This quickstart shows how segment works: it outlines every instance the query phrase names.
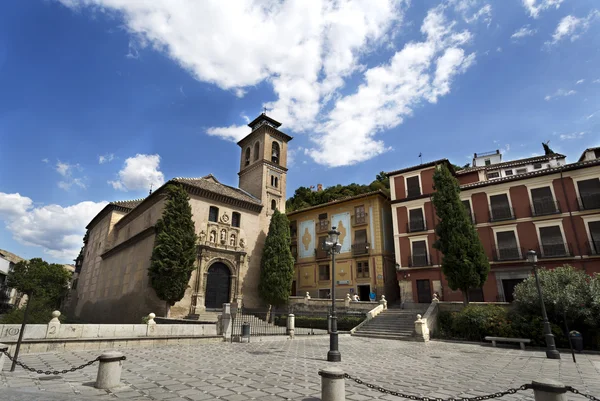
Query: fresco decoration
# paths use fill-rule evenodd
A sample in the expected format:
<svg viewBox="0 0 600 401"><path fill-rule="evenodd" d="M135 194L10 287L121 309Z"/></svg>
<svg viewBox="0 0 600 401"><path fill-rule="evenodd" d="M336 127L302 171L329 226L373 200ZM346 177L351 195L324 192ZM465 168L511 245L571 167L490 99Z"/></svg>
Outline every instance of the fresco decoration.
<svg viewBox="0 0 600 401"><path fill-rule="evenodd" d="M315 244L315 224L314 220L308 220L300 222L299 231L301 242L298 252L299 254L299 258L308 258L314 256Z"/></svg>
<svg viewBox="0 0 600 401"><path fill-rule="evenodd" d="M341 249L341 253L350 252L352 240L350 226L351 228L351 216L349 212L345 212L347 213L342 213L333 215L331 219L331 226L336 228L340 233L339 238L339 242L342 246Z"/></svg>

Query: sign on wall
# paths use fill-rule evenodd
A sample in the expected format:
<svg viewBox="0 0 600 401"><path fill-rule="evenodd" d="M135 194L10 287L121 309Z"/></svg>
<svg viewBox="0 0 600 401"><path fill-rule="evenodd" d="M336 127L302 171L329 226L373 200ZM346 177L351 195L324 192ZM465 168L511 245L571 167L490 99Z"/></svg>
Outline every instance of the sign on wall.
<svg viewBox="0 0 600 401"><path fill-rule="evenodd" d="M341 253L350 252L352 240L351 235L350 212L337 214L332 216L331 221L331 226L336 228L340 233L338 242L342 245L341 249Z"/></svg>
<svg viewBox="0 0 600 401"><path fill-rule="evenodd" d="M314 220L309 220L300 222L299 233L299 239L300 241L298 253L299 253L299 258L308 258L314 256L315 244L315 224Z"/></svg>

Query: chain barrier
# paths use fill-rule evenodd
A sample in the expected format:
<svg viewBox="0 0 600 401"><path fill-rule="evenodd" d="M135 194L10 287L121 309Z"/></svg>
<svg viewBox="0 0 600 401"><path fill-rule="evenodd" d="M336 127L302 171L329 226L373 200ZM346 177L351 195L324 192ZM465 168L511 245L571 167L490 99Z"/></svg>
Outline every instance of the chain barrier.
<svg viewBox="0 0 600 401"><path fill-rule="evenodd" d="M100 357L97 358L88 362L77 367L72 367L72 368L59 371L58 370L50 371L45 371L38 369L32 368L19 361L16 361L16 365L20 366L24 369L38 374L53 375L65 374L70 372L74 372L77 370L79 370L91 365L96 362L100 360ZM11 362L14 361L13 357L6 351L1 351ZM122 359L124 360L125 358L123 355Z"/></svg>
<svg viewBox="0 0 600 401"><path fill-rule="evenodd" d="M593 401L600 401L600 399L590 394L583 393L576 389L570 386L566 386L567 391L569 391L575 394L577 394L589 399Z"/></svg>

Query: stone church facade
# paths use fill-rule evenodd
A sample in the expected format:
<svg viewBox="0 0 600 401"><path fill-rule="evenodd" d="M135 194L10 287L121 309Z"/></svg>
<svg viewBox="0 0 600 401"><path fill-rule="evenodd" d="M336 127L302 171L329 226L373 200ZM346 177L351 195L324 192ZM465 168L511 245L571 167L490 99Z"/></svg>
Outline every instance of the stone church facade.
<svg viewBox="0 0 600 401"><path fill-rule="evenodd" d="M171 308L170 316L174 318L191 317L219 308L226 302L237 302L250 308L263 304L258 296L261 256L271 217L275 209L285 209L287 162L287 144L292 138L278 129L281 124L263 113L248 125L253 131L237 143L241 149L239 177L239 188L223 185L212 175L196 178L174 178L144 199L114 202L106 206L88 225L88 237L83 252L83 260L78 263L78 274L70 300L71 313L86 322L121 323L136 323L150 312L164 317L166 310L165 302L159 300L149 283L148 272L155 236L155 224L162 214L165 201L164 188L170 184L180 185L188 192L197 235L197 261L184 297Z"/></svg>

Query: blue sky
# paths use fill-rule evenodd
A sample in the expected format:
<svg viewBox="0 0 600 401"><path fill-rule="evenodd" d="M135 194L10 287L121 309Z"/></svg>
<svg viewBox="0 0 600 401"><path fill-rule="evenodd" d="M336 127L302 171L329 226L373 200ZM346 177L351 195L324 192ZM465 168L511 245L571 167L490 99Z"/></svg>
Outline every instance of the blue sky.
<svg viewBox="0 0 600 401"><path fill-rule="evenodd" d="M0 3L0 246L27 258L39 256L51 261L70 262L78 252L86 223L109 201L144 197L150 188L176 176L196 177L212 173L225 183L236 186L239 152L234 140L247 132L245 125L266 107L269 115L283 123L282 129L294 137L288 183L288 197L299 186L369 183L379 171L388 171L419 163L419 151L425 161L446 157L456 164L468 163L474 152L502 149L505 160L540 154L542 140L574 162L585 148L600 145L600 6L595 0L542 0L350 1L288 1L192 1L64 0L8 1Z"/></svg>

